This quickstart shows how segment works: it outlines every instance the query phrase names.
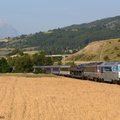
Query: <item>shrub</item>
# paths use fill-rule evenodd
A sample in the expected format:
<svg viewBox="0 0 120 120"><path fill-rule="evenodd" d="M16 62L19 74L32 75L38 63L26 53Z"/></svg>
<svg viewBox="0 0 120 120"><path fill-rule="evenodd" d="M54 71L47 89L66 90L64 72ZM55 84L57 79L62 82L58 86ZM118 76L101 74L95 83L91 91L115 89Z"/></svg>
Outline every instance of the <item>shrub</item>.
<svg viewBox="0 0 120 120"><path fill-rule="evenodd" d="M117 57L120 57L120 53L119 54L118 52Z"/></svg>
<svg viewBox="0 0 120 120"><path fill-rule="evenodd" d="M108 56L106 56L108 55L104 56L104 60L107 61L109 61L110 60Z"/></svg>
<svg viewBox="0 0 120 120"><path fill-rule="evenodd" d="M119 50L119 48L117 47L113 48L116 50Z"/></svg>
<svg viewBox="0 0 120 120"><path fill-rule="evenodd" d="M75 65L74 61L72 62L68 62L64 65Z"/></svg>

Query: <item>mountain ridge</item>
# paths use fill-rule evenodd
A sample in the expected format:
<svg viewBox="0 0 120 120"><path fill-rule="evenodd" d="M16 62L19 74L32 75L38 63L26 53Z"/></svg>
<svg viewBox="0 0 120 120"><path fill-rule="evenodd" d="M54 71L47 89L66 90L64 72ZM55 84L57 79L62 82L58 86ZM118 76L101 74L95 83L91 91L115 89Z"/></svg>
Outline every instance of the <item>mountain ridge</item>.
<svg viewBox="0 0 120 120"><path fill-rule="evenodd" d="M96 25L101 24L105 24L112 21L120 20L120 16L114 16L116 17L111 17L105 18L98 20L93 21L88 23L76 24L71 25L63 28L64 29L68 28L69 29L77 28L84 27L90 27L92 24L94 27L95 23Z"/></svg>
<svg viewBox="0 0 120 120"><path fill-rule="evenodd" d="M43 50L46 51L46 54L55 54L74 53L85 47L88 44L94 41L100 41L108 39L111 39L120 38L120 16L115 16L117 17L112 17L106 18L99 20L94 21L89 23L83 23L85 24L67 26L67 27L50 30L46 32L39 32L34 34L26 35L22 35L18 37L11 38L6 42L0 42L0 49L4 49L7 48L7 50L18 48L24 51L39 51Z"/></svg>
<svg viewBox="0 0 120 120"><path fill-rule="evenodd" d="M18 36L18 34L17 30L10 25L6 22L5 21L0 19L0 39L2 39L10 37L14 37Z"/></svg>

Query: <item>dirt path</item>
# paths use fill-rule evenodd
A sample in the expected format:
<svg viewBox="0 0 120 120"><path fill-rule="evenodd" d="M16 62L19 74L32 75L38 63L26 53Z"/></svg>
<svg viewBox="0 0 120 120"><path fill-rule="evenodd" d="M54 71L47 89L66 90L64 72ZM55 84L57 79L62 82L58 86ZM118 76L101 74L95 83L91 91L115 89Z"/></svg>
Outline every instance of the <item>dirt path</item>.
<svg viewBox="0 0 120 120"><path fill-rule="evenodd" d="M103 83L100 83L94 82L62 77L60 78L46 78L48 77L39 78L5 77L0 77L0 116L5 116L4 120L120 120L120 86Z"/></svg>
<svg viewBox="0 0 120 120"><path fill-rule="evenodd" d="M102 54L106 44L104 41L103 44L99 54L99 61L102 61Z"/></svg>

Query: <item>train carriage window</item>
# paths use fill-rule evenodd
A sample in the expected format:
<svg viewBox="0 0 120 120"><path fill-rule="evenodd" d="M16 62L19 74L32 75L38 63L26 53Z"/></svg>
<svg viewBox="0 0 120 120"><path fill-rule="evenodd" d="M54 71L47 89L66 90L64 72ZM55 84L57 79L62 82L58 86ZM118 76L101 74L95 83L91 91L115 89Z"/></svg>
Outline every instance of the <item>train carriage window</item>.
<svg viewBox="0 0 120 120"><path fill-rule="evenodd" d="M52 71L51 70L50 68L46 68L46 71L47 73Z"/></svg>
<svg viewBox="0 0 120 120"><path fill-rule="evenodd" d="M61 71L69 71L71 69L67 68L60 68Z"/></svg>
<svg viewBox="0 0 120 120"><path fill-rule="evenodd" d="M112 71L112 67L103 67L103 72L110 71Z"/></svg>
<svg viewBox="0 0 120 120"><path fill-rule="evenodd" d="M59 68L53 68L53 71L59 71Z"/></svg>

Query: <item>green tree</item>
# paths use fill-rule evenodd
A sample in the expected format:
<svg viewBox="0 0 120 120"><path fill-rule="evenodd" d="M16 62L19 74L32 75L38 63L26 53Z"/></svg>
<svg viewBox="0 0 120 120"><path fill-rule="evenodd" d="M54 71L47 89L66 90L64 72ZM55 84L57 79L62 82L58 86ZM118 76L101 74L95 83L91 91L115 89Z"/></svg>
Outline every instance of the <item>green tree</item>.
<svg viewBox="0 0 120 120"><path fill-rule="evenodd" d="M28 55L23 55L25 56L18 57L15 62L14 66L15 68L14 72L22 72L26 73L34 71L33 70L33 65L31 57Z"/></svg>
<svg viewBox="0 0 120 120"><path fill-rule="evenodd" d="M45 61L45 65L53 65L53 61L54 62L51 57L46 57Z"/></svg>
<svg viewBox="0 0 120 120"><path fill-rule="evenodd" d="M17 57L12 57L14 58L10 57L7 59L8 63L10 66L14 66L17 60L18 59L19 59L18 55Z"/></svg>
<svg viewBox="0 0 120 120"><path fill-rule="evenodd" d="M32 57L33 64L36 66L39 66L46 65L46 63L45 52L42 51L38 53L35 53Z"/></svg>
<svg viewBox="0 0 120 120"><path fill-rule="evenodd" d="M3 73L10 72L10 66L8 64L7 60L5 58L1 58L0 61L0 72Z"/></svg>
<svg viewBox="0 0 120 120"><path fill-rule="evenodd" d="M62 61L58 61L57 65L62 65Z"/></svg>
<svg viewBox="0 0 120 120"><path fill-rule="evenodd" d="M9 56L10 56L18 54L22 56L23 55L24 55L23 51L21 51L21 50L16 48L16 49L13 50L13 51L6 55Z"/></svg>

